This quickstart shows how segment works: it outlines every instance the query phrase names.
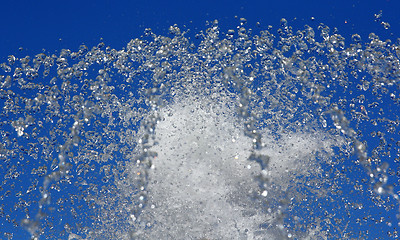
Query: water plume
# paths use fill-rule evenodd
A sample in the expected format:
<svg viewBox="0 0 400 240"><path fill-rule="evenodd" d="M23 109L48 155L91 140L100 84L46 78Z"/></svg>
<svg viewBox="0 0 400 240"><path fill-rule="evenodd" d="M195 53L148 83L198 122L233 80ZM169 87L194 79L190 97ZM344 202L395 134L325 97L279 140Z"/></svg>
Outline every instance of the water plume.
<svg viewBox="0 0 400 240"><path fill-rule="evenodd" d="M6 238L61 239L352 239L385 237L397 239L399 201L396 164L399 160L398 119L400 64L400 45L389 40L383 41L373 32L364 40L356 33L348 40L322 23L314 30L310 25L295 31L284 18L275 34L270 28L253 32L242 18L238 27L222 33L216 20L192 39L177 26L171 26L169 36L158 35L147 29L142 37L131 40L124 49L116 50L102 43L90 48L82 44L77 51L62 49L57 55L41 53L31 57L10 56L1 64L0 87L0 153L2 180L0 187L0 216L4 221L0 228Z"/></svg>

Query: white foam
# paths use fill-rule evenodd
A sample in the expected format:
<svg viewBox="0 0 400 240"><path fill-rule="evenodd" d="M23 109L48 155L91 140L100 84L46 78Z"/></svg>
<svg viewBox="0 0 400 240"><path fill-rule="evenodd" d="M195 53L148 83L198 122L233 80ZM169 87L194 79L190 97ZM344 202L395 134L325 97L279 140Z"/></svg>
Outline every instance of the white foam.
<svg viewBox="0 0 400 240"><path fill-rule="evenodd" d="M260 173L260 167L254 162L247 160L251 151L251 140L243 134L242 126L235 115L234 103L226 99L218 102L206 97L188 97L162 109L163 120L158 123L156 130L156 137L158 144L151 149L159 154L153 163L154 167L150 173L150 181L148 187L150 194L149 206L137 221L145 222L148 228L139 235L144 239L279 239L272 221L275 213L267 214L261 200L256 200L261 197L274 198L261 190L255 178ZM315 160L315 153L322 150L329 153L332 143L324 133L293 133L279 134L261 130L266 147L261 151L270 156L270 179L276 184L280 184L285 190L291 183L290 178L293 174L312 174L319 167Z"/></svg>

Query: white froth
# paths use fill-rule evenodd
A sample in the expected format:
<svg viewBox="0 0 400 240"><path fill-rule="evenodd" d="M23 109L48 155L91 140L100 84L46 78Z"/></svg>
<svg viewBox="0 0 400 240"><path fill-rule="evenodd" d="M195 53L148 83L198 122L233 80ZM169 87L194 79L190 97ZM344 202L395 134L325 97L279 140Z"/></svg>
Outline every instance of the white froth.
<svg viewBox="0 0 400 240"><path fill-rule="evenodd" d="M148 187L150 198L149 207L143 213L139 220L147 223L147 229L142 231L141 238L152 239L278 239L273 222L274 213L266 213L265 206L260 199L265 197L274 198L260 189L259 184L255 179L261 170L257 163L248 160L251 150L251 140L243 134L242 127L235 115L234 104L229 102L218 102L205 98L188 98L184 100L178 101L162 110L163 119L157 124L156 133L157 144L151 149L159 154L153 162L154 166L150 172L150 181ZM271 157L270 168L270 173L271 180L285 188L290 184L291 173L311 174L310 169L318 169L315 160L315 152L322 150L328 153L332 143L321 144L323 134L290 133L272 137L272 133L263 129L263 137L266 147L261 151Z"/></svg>

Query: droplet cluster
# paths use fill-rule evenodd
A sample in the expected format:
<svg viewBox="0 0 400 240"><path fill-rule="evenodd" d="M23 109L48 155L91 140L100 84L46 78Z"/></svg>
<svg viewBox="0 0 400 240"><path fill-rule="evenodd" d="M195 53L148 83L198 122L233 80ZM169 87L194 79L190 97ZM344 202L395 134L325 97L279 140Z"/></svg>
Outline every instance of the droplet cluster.
<svg viewBox="0 0 400 240"><path fill-rule="evenodd" d="M131 40L124 49L116 50L102 42L93 47L82 45L76 50L63 49L56 53L40 53L34 56L7 56L0 65L0 217L0 238L15 239L30 237L34 239L271 239L363 239L381 236L394 239L398 238L399 207L400 145L399 116L400 44L391 40L381 40L374 32L364 38L356 33L346 40L338 31L323 24L294 30L284 18L276 29L255 30L248 27L246 19L240 19L238 26L222 33L217 20L194 36L175 25L170 27L168 36L157 35L147 28L143 36ZM386 30L390 23L382 22L380 13L374 17Z"/></svg>

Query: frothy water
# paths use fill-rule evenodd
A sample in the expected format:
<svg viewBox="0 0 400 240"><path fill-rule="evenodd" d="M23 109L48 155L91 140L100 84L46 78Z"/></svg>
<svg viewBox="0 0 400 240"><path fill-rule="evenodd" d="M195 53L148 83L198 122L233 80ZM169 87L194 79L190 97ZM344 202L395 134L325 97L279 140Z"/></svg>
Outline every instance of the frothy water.
<svg viewBox="0 0 400 240"><path fill-rule="evenodd" d="M323 24L318 27L318 35L310 26L294 31L283 18L275 36L270 29L254 33L245 27L245 20L235 29L221 34L217 21L191 41L176 25L171 27L169 36L157 36L148 29L142 38L130 41L125 49L116 50L101 44L90 49L82 45L77 52L63 49L58 55L39 54L33 57L18 58L12 55L2 64L1 87L1 170L4 176L0 191L2 201L0 213L4 223L0 227L6 239L18 239L23 227L34 239L355 239L381 236L397 238L398 194L396 164L399 159L399 139L397 110L399 102L398 90L400 45L382 40L372 33L364 43L356 33L349 42Z"/></svg>
<svg viewBox="0 0 400 240"><path fill-rule="evenodd" d="M218 101L209 97L193 97L189 96L162 110L162 118L156 128L156 138L157 144L151 149L158 153L150 172L151 179L148 188L151 207L141 216L140 221L149 221L151 225L144 235L146 239L275 239L281 239L274 228L274 213L265 211L261 202L274 197L275 192L261 191L256 178L261 170L259 165L248 160L252 148L251 143L241 129L235 113L235 105L231 102L227 104L226 99L220 96ZM287 191L294 177L312 175L317 177L319 167L315 157L315 152L333 153L331 146L338 143L327 133L286 133L282 136L278 136L279 133L263 132L266 146L262 153L270 157L269 165L271 170L268 175L272 183Z"/></svg>

